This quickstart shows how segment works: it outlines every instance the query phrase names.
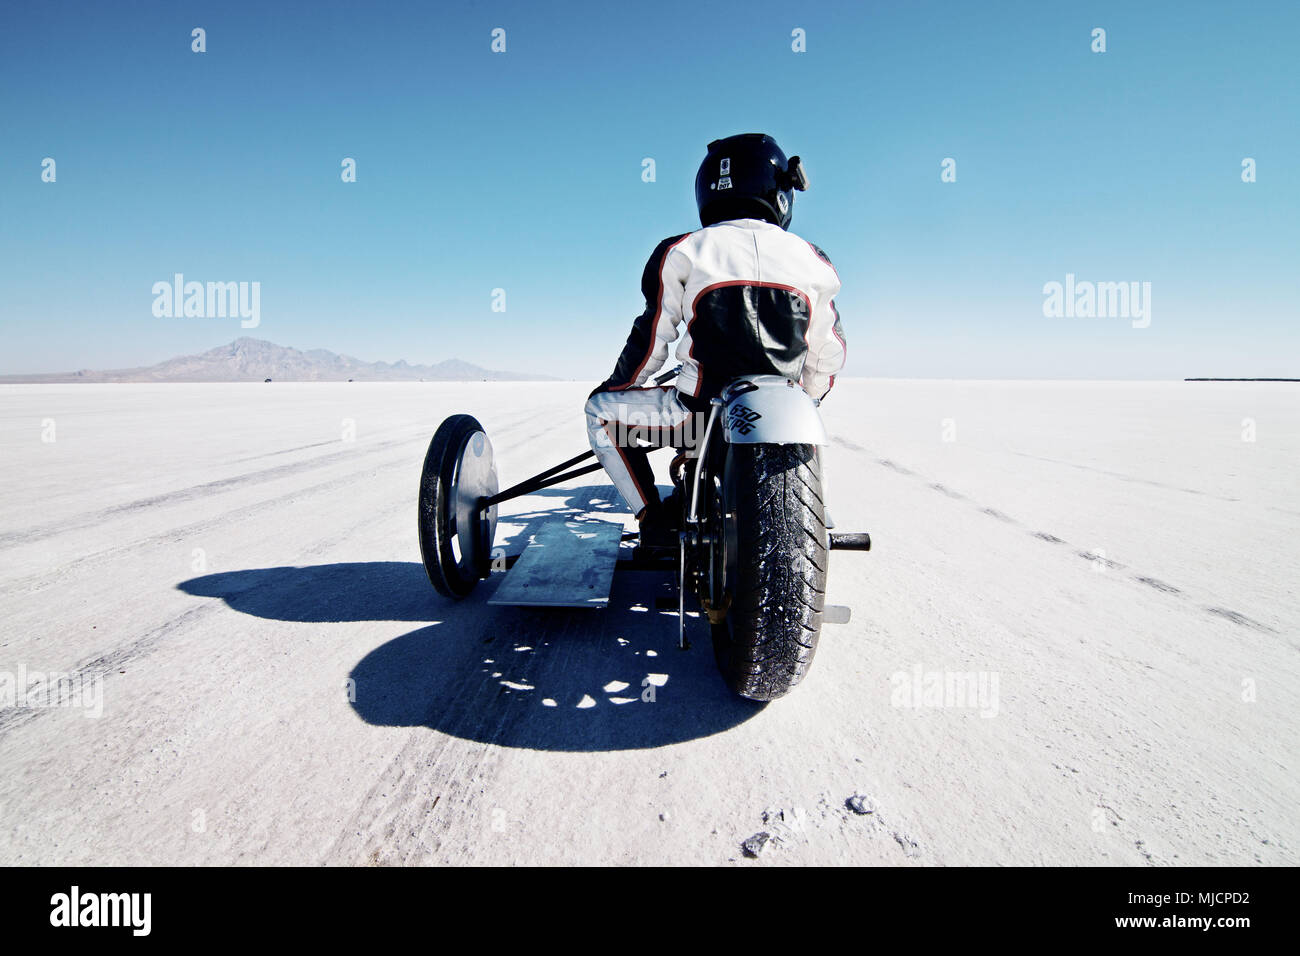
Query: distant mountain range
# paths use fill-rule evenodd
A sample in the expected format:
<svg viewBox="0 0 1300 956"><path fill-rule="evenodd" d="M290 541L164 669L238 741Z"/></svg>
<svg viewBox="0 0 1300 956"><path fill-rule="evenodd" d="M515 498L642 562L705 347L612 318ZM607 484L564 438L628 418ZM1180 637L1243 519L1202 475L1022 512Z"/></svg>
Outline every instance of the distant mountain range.
<svg viewBox="0 0 1300 956"><path fill-rule="evenodd" d="M458 359L450 359L431 365L412 365L405 362L366 362L322 349L304 351L249 337L241 337L233 342L197 355L176 357L149 367L104 371L83 370L75 372L0 376L0 383L77 383L220 382L284 381L557 381L548 375L488 370Z"/></svg>

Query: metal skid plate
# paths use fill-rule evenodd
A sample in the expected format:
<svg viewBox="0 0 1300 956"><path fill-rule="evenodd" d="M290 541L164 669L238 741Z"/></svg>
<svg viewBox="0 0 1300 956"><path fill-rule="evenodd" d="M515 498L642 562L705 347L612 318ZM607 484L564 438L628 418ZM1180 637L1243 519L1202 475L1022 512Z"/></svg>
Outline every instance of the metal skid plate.
<svg viewBox="0 0 1300 956"><path fill-rule="evenodd" d="M515 563L489 601L489 605L598 608L607 606L623 528L620 524L601 520L584 521L552 521L543 526Z"/></svg>

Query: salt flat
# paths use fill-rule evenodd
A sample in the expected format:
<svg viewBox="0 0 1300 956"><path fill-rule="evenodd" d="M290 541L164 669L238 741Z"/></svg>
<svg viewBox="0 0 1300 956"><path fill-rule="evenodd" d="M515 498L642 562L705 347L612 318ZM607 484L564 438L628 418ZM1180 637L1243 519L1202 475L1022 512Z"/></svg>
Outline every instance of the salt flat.
<svg viewBox="0 0 1300 956"><path fill-rule="evenodd" d="M653 575L619 575L608 610L565 612L488 607L493 580L456 605L435 594L419 566L414 497L425 446L443 416L475 413L494 441L503 484L584 450L583 383L132 385L0 386L0 675L60 671L102 679L102 716L71 706L0 706L0 864L469 863L1295 864L1300 861L1300 482L1300 393L1290 384L841 381L827 402L829 499L839 529L872 531L874 552L833 554L828 600L854 608L850 624L826 627L810 677L789 697L764 708L727 696L698 619L693 650L677 651L675 617L654 605L665 584ZM498 540L517 552L548 514L622 509L598 474L505 505ZM996 694L975 707L913 693L933 676L978 675ZM757 861L741 860L740 841L761 830L778 838ZM844 803L862 794L874 812L855 814Z"/></svg>

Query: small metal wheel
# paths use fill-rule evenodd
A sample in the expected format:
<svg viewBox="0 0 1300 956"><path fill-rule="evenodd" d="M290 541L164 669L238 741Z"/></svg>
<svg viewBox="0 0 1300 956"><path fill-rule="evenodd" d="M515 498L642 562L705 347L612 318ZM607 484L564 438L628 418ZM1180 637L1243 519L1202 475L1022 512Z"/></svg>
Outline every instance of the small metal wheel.
<svg viewBox="0 0 1300 956"><path fill-rule="evenodd" d="M479 422L470 415L458 414L445 419L434 435L424 461L419 494L418 525L421 554L429 580L440 593L450 598L460 598L470 593L479 581L490 573L492 549L497 518L497 506L481 510L481 499L495 495L499 489L491 443Z"/></svg>

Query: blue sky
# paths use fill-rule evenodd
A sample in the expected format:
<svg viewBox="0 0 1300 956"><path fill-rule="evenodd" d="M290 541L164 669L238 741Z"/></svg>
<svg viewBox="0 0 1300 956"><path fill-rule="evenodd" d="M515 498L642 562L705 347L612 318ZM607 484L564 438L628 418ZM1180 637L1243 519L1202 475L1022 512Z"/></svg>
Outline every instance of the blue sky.
<svg viewBox="0 0 1300 956"><path fill-rule="evenodd" d="M231 3L11 4L0 41L0 373L132 366L211 347L244 335L375 359L429 362L455 356L492 368L546 371L595 382L607 375L637 311L643 262L658 239L698 227L692 179L710 138L764 130L805 161L813 187L798 196L792 228L829 252L845 285L838 301L849 343L850 376L1170 378L1196 374L1300 376L1300 3L1057 3L1018 3ZM261 327L246 332L235 318L155 318L151 286L179 271L191 280L261 282ZM1042 286L1070 273L1082 280L1151 282L1151 326L1137 330L1124 318L1044 318ZM357 183L340 181L342 158L357 159ZM206 29L207 53L191 52L191 28ZM1106 28L1107 52L1090 51L1092 28ZM1241 182L1242 158L1256 159L1258 182ZM939 181L943 158L957 160L957 182ZM506 29L506 53L489 50L494 27ZM41 182L43 158L57 160L57 182ZM655 158L657 181L642 182L642 158ZM806 30L806 53L791 51L792 29ZM491 311L493 288L506 289L506 312Z"/></svg>

